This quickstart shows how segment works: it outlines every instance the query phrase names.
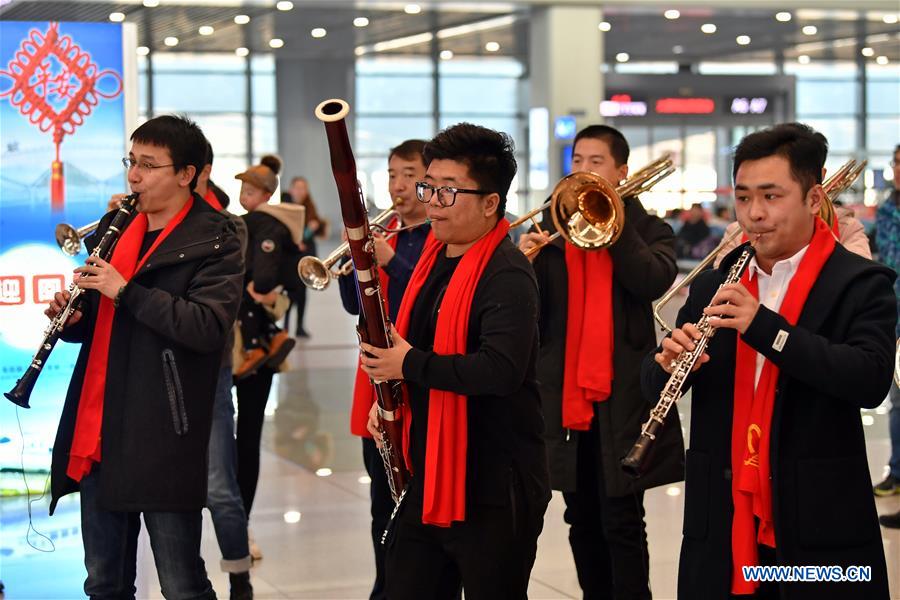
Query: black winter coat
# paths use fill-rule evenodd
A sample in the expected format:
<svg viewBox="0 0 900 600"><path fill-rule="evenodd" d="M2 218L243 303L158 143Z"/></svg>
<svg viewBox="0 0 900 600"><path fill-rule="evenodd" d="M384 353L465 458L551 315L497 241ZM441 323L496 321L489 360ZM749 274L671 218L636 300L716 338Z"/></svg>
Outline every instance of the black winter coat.
<svg viewBox="0 0 900 600"><path fill-rule="evenodd" d="M871 486L860 408L875 408L888 393L892 380L896 308L893 290L894 271L836 246L811 290L796 326L791 326L780 315L762 306L742 338L780 368L771 427L771 469L777 565L852 565L871 566L871 583L798 583L782 585L782 600L887 599L888 587L884 553ZM722 328L711 340L708 350L711 359L685 382L692 389L690 445L687 455L685 508L678 588L680 599L729 599L731 576L731 538L733 509L730 464L736 331ZM696 323L743 247L729 254L718 269L704 273L693 282L688 300L677 317L677 324ZM653 352L645 358L642 377L647 398L657 397L669 376L653 361ZM781 330L789 335L780 353L771 346Z"/></svg>
<svg viewBox="0 0 900 600"><path fill-rule="evenodd" d="M659 297L670 287L677 273L674 248L675 238L671 228L659 218L648 214L637 198L625 198L624 228L621 237L609 249L613 263L614 375L611 395L606 401L595 404L595 425L598 429L601 455L598 460L608 496L615 497L684 479L684 451L680 425L676 414L670 419L657 442L644 476L634 481L621 470L620 462L637 439L641 428L656 400L645 399L640 389L640 366L644 357L657 343L650 302ZM568 287L564 242L559 241L543 249L535 259L534 266L541 294L540 338L541 342L538 375L546 426L545 432L550 466L551 485L555 489L569 492L576 491L577 431L562 428L562 392L565 361Z"/></svg>
<svg viewBox="0 0 900 600"><path fill-rule="evenodd" d="M103 413L100 482L101 504L109 511L175 511L200 510L206 502L208 451L214 394L224 346L233 323L241 296L244 264L234 222L195 195L193 204L182 223L165 239L126 286L113 320ZM82 320L65 331L64 340L82 343L65 402L53 450L51 515L59 498L78 489L78 484L66 475L76 416L97 313L99 293L88 291ZM101 221L95 235L87 240L89 251L99 241L114 213L107 214Z"/></svg>

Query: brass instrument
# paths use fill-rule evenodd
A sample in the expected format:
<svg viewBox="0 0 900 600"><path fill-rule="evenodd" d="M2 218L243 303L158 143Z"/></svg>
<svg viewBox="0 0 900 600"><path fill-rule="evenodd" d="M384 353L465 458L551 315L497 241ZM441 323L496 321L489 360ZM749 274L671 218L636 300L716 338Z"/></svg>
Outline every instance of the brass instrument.
<svg viewBox="0 0 900 600"><path fill-rule="evenodd" d="M865 160L860 162L852 159L844 164L830 177L822 184L825 195L819 215L831 228L836 218L836 213L833 202L838 196L848 189L864 170L867 163ZM670 332L672 329L660 314L662 308L682 289L691 283L718 255L722 248L726 247L743 232L740 228L726 238L708 255L687 274L684 279L673 286L667 293L662 296L653 309L653 316L663 331Z"/></svg>
<svg viewBox="0 0 900 600"><path fill-rule="evenodd" d="M666 154L636 172L617 188L600 176L591 172L577 172L564 177L555 187L548 201L511 223L511 230L530 220L539 233L544 233L535 217L549 208L556 230L547 241L528 249L525 253L529 257L560 236L568 242L584 250L600 249L614 244L621 232L624 221L622 198L643 193L675 171L670 155Z"/></svg>
<svg viewBox="0 0 900 600"><path fill-rule="evenodd" d="M345 256L349 255L349 242L344 242L323 260L313 256L304 257L299 261L297 269L300 279L308 288L319 291L325 290L332 280L340 276L349 274L353 269L353 264L350 260L335 271L333 267ZM396 215L396 211L390 208L383 211L372 220L371 227L380 229L390 235L395 233L390 232L383 226Z"/></svg>
<svg viewBox="0 0 900 600"><path fill-rule="evenodd" d="M68 256L74 256L80 253L81 249L81 241L96 230L100 220L98 220L77 229L71 225L64 223L58 224L55 229L55 239L61 250Z"/></svg>

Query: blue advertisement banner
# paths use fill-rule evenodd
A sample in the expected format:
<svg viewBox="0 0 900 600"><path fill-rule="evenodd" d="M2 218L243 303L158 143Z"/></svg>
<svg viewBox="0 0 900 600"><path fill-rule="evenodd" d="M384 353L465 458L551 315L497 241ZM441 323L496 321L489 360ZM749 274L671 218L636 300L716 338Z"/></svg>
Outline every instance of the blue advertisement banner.
<svg viewBox="0 0 900 600"><path fill-rule="evenodd" d="M28 365L41 340L48 321L43 312L52 295L71 284L73 271L87 255L67 256L58 248L53 230L62 222L80 227L103 216L110 195L127 190L122 158L126 153L123 47L121 24L5 21L0 22L0 233L0 391L9 391ZM5 399L0 400L0 470L47 471L59 416L79 346L59 342L30 397L31 410L19 409ZM15 477L2 477L3 493L15 492Z"/></svg>

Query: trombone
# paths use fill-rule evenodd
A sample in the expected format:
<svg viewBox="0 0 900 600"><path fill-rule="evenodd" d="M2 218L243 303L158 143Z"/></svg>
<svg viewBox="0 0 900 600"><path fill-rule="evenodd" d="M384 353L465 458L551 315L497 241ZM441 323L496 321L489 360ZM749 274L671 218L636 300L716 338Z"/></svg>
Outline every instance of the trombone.
<svg viewBox="0 0 900 600"><path fill-rule="evenodd" d="M335 270L333 268L340 259L349 254L349 243L345 241L323 260L313 256L303 257L299 262L297 268L300 279L308 288L319 291L325 290L332 280L340 276L349 274L353 268L353 262L349 261ZM389 230L383 225L396 216L396 211L390 208L383 211L372 220L370 227L380 229L390 237L397 234L401 229Z"/></svg>
<svg viewBox="0 0 900 600"><path fill-rule="evenodd" d="M564 177L554 188L550 200L517 219L509 226L513 229L530 220L539 234L544 232L536 219L537 214L549 209L556 230L547 240L528 249L524 254L529 257L560 236L577 247L586 250L600 249L614 244L621 233L624 221L622 198L646 192L663 179L675 171L671 155L667 153L639 170L615 188L601 176L591 172L577 172Z"/></svg>
<svg viewBox="0 0 900 600"><path fill-rule="evenodd" d="M81 252L81 242L83 238L92 233L97 229L100 220L98 220L77 229L71 225L64 223L58 224L55 229L55 239L62 252L69 256L75 256Z"/></svg>
<svg viewBox="0 0 900 600"><path fill-rule="evenodd" d="M866 159L860 162L852 159L843 165L830 177L822 185L825 192L825 197L818 215L832 228L837 217L833 201L841 194L848 189L864 170L867 163ZM672 328L660 315L661 309L682 289L691 283L708 265L714 261L722 249L726 247L743 232L739 227L735 232L725 238L698 264L678 283L662 296L653 309L653 316L663 331L671 332ZM900 378L897 385L900 386Z"/></svg>

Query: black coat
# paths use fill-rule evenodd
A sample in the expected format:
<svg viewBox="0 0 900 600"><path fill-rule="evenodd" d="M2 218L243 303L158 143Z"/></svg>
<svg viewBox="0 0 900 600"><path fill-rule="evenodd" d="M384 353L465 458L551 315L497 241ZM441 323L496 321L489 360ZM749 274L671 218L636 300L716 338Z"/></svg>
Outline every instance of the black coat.
<svg viewBox="0 0 900 600"><path fill-rule="evenodd" d="M837 245L811 290L796 326L790 326L780 315L762 306L742 338L780 368L771 427L771 469L777 565L864 565L872 568L871 584L784 584L782 599L888 598L888 587L885 560L867 462L865 440L859 410L879 405L890 389L893 367L896 308L892 284L896 274L889 269L856 255ZM712 338L708 350L711 359L685 382L692 388L690 446L687 454L685 510L678 587L680 598L728 599L731 577L731 537L733 510L730 463L736 335L733 329L722 329ZM696 279L676 323L695 323L741 250L736 248L717 270L704 273ZM652 352L643 363L643 385L648 398L657 396L669 376L654 362ZM789 334L781 353L773 350L772 344L781 329Z"/></svg>
<svg viewBox="0 0 900 600"><path fill-rule="evenodd" d="M621 237L609 249L613 264L614 373L611 396L604 402L595 403L594 421L599 433L601 455L597 461L604 478L607 495L614 497L680 480L684 478L684 453L680 424L675 414L660 436L645 475L635 481L621 470L620 462L637 439L642 425L656 401L645 400L640 389L640 365L646 353L657 344L651 303L670 287L677 273L672 228L659 218L648 214L637 198L626 198L624 226ZM564 246L562 242L543 249L535 259L534 266L541 294L540 336L541 342L538 376L546 425L545 436L549 456L551 483L554 489L571 492L576 490L577 432L562 428L562 392L565 361L568 285Z"/></svg>
<svg viewBox="0 0 900 600"><path fill-rule="evenodd" d="M243 272L241 247L234 223L195 195L193 205L183 221L162 243L130 281L115 313L111 337L103 413L100 482L101 502L105 509L124 511L170 511L199 510L204 506L207 492L207 457L215 388L222 359L222 353L240 301ZM78 484L65 475L100 294L90 290L81 321L66 330L65 341L83 342L69 387L53 449L51 515L60 496L78 490ZM112 212L101 220L96 235L86 241L91 250L111 220Z"/></svg>

